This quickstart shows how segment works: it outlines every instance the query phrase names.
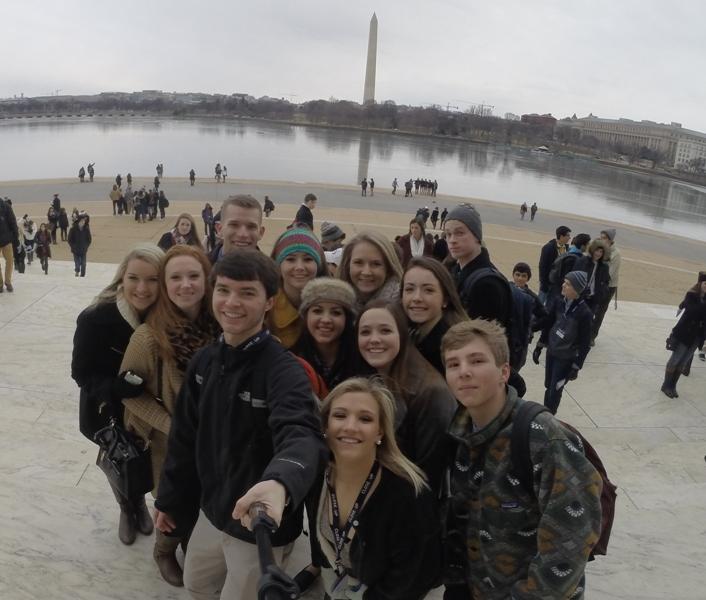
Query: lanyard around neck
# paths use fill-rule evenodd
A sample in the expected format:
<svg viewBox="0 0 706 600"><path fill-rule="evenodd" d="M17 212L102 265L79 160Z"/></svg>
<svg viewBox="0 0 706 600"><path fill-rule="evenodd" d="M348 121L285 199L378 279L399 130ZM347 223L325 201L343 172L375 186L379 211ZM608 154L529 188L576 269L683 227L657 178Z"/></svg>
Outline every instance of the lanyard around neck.
<svg viewBox="0 0 706 600"><path fill-rule="evenodd" d="M358 522L357 518L361 510L365 500L379 471L379 463L375 461L351 509L350 513L343 529L339 527L340 519L340 509L336 493L330 479L331 471L329 466L326 472L326 482L331 500L331 506L333 521L331 527L334 538L334 542L336 558L336 571L341 573L344 569L341 558L344 546L349 539L349 535L352 528L358 526Z"/></svg>

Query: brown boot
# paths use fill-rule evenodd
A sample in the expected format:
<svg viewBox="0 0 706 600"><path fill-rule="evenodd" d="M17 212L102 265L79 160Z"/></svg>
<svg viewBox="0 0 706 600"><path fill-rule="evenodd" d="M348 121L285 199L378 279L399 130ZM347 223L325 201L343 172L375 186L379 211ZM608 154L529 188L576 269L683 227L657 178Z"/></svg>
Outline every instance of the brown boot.
<svg viewBox="0 0 706 600"><path fill-rule="evenodd" d="M183 572L175 556L176 550L181 540L176 537L168 537L158 530L156 530L155 544L153 552L153 556L162 577L168 583L176 587L183 587Z"/></svg>
<svg viewBox="0 0 706 600"><path fill-rule="evenodd" d="M133 499L133 503L135 515L137 530L144 535L151 535L154 529L153 519L146 504L144 496L140 496L139 498Z"/></svg>

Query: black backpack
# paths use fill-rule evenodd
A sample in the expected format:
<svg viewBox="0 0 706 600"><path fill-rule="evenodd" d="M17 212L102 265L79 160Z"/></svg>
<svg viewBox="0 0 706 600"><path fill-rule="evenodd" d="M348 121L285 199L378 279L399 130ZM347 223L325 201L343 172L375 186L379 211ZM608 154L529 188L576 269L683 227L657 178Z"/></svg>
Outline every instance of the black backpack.
<svg viewBox="0 0 706 600"><path fill-rule="evenodd" d="M578 259L582 256L574 253L566 253L556 258L552 265L548 278L551 287L560 288L564 280L566 274L573 270Z"/></svg>
<svg viewBox="0 0 706 600"><path fill-rule="evenodd" d="M508 339L510 354L510 364L516 369L520 367L519 363L522 354L529 342L533 302L530 297L508 281L497 269L490 267L485 267L472 272L464 283L460 295L462 299L468 301L473 297L472 292L474 285L483 278L491 277L502 283L505 298L503 304L508 308L505 314L496 319L505 327Z"/></svg>
<svg viewBox="0 0 706 600"><path fill-rule="evenodd" d="M529 434L532 421L541 413L549 410L546 406L530 401L520 400L521 404L514 415L511 438L511 457L513 474L520 482L525 491L534 497L533 478L533 469L531 461L529 446ZM589 561L594 559L596 555L606 555L614 518L617 493L616 487L609 479L605 468L598 454L592 445L572 426L562 421L559 421L564 428L577 436L585 456L598 472L602 480L602 490L600 499L602 514L600 537L589 554Z"/></svg>

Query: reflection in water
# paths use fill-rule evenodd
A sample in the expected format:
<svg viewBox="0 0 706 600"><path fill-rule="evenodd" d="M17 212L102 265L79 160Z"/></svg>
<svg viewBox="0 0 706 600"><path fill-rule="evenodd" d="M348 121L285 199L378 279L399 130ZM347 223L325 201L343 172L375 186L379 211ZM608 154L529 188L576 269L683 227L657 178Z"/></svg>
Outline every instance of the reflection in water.
<svg viewBox="0 0 706 600"><path fill-rule="evenodd" d="M358 157L358 170L356 183L360 183L363 179L368 177L368 173L371 153L371 136L370 132L362 132L360 139Z"/></svg>
<svg viewBox="0 0 706 600"><path fill-rule="evenodd" d="M649 227L703 239L706 235L706 191L703 187L679 183L665 178L607 166L588 159L539 155L529 151L456 140L341 129L299 126L247 119L162 119L151 117L115 117L0 120L0 180L58 177L74 177L81 162L90 156L97 164L99 178L130 170L135 175L152 174L155 162L164 162L168 173L187 173L192 166L199 173L211 173L214 162L227 160L233 178L290 180L358 184L365 177L373 177L384 187L396 177L401 184L412 176L438 179L442 193L516 203L536 201L541 209L560 210Z"/></svg>

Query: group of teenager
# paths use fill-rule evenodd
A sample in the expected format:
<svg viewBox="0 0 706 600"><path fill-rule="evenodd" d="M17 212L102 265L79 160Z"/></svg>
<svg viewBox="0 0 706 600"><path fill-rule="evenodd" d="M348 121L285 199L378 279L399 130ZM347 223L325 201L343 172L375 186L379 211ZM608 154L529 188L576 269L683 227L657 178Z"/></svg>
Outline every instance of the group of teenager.
<svg viewBox="0 0 706 600"><path fill-rule="evenodd" d="M601 478L583 454L580 442L547 411L534 418L527 449L532 470L530 491L519 486L508 449L514 416L523 404L518 368L511 366L511 336L495 317L509 301L483 244L480 214L470 205L455 206L445 219L450 265L416 252L401 263L398 247L376 231L360 232L344 245L335 225L324 223L320 239L309 216L317 199L308 198L293 224L277 238L269 257L258 248L264 232L261 203L249 195L226 198L215 226L217 244L209 256L181 227L181 214L166 251L150 243L137 246L122 261L113 280L77 318L71 374L80 387L80 427L89 439L111 416L151 446L154 481L155 560L165 581L186 587L193 598L255 598L259 571L249 509L260 502L279 526L272 538L277 561L285 565L307 514L312 563L294 577L302 591L320 577L328 598L418 599L443 582L446 598L583 598L585 564L601 529ZM120 509L118 537L126 545L154 530L144 497L127 498L113 490ZM571 270L563 282L567 306L576 301L587 281ZM186 552L183 569L176 556L179 545Z"/></svg>

